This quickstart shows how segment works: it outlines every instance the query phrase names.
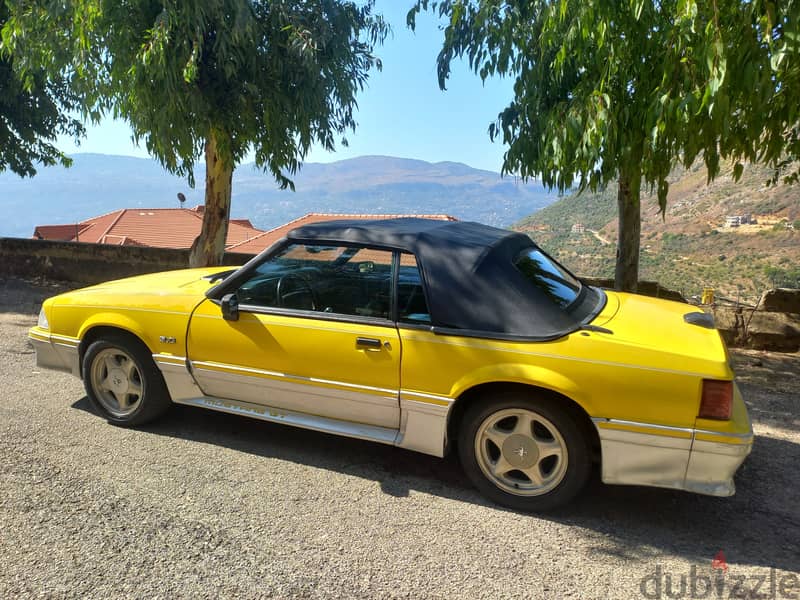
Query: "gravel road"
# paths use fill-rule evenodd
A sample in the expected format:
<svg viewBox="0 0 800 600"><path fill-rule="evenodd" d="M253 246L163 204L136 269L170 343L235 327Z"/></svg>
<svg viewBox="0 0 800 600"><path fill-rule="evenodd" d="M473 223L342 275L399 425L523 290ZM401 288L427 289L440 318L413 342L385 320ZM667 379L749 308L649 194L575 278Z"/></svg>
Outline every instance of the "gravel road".
<svg viewBox="0 0 800 600"><path fill-rule="evenodd" d="M389 447L179 406L158 423L134 431L110 426L91 412L80 381L66 374L37 370L26 336L42 298L59 291L58 287L0 279L0 597L152 598L201 597L605 598L691 597L692 581L698 596L708 581L715 586L705 598L729 597L738 582L743 597L800 598L800 356L737 351L735 355L757 435L755 449L738 476L735 497L718 499L665 490L602 485L597 474L580 500L554 514L531 516L491 506L470 487L454 459L442 460ZM727 560L728 572L711 567L720 550Z"/></svg>

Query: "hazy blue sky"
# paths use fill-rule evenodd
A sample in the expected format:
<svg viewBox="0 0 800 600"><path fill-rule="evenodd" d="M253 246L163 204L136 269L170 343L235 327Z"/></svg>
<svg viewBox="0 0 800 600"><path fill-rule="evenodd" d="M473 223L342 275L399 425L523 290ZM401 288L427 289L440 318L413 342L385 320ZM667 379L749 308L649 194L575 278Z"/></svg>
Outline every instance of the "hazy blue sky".
<svg viewBox="0 0 800 600"><path fill-rule="evenodd" d="M429 161L458 161L477 168L499 171L502 163L503 145L489 142L487 127L512 98L512 81L498 79L482 84L478 76L470 72L465 63L455 66L446 92L438 89L435 60L441 45L442 34L433 16L423 14L418 21L416 34L406 28L405 17L411 0L377 0L377 11L382 12L393 28L393 34L377 52L383 62L383 71L372 73L367 89L359 96L358 127L355 133L348 135L349 147L339 149L333 154L315 148L305 160L316 162L328 162L361 155L378 154L421 159ZM60 138L59 147L67 153L92 152L147 157L146 149L134 147L130 139L130 130L124 122L107 120L97 127L89 127L87 136L78 148L69 138Z"/></svg>

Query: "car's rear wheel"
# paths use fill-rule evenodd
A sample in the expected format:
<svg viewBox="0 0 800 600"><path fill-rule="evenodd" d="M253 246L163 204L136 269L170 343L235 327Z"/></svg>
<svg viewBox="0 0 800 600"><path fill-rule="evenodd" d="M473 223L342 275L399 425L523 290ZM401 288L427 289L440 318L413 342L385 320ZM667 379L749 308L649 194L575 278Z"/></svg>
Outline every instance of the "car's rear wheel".
<svg viewBox="0 0 800 600"><path fill-rule="evenodd" d="M459 453L464 470L475 486L485 495L499 504L519 510L532 511L547 510L564 504L573 499L586 483L591 465L589 443L570 412L550 399L529 398L522 394L507 393L491 398L478 399L466 412L459 433Z"/></svg>
<svg viewBox="0 0 800 600"><path fill-rule="evenodd" d="M92 343L86 351L83 361L83 375L87 396L96 411L112 423L125 426L141 425L156 418L165 412L172 404L162 376L144 344L128 336L120 335L109 335Z"/></svg>

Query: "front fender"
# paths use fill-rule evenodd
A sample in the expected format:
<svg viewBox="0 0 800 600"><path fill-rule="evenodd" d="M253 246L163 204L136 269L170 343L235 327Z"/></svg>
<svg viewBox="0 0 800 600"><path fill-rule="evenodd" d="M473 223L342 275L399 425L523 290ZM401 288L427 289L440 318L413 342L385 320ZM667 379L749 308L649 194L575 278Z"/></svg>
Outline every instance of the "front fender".
<svg viewBox="0 0 800 600"><path fill-rule="evenodd" d="M171 315L169 322L145 323L131 315L113 312L101 312L92 315L82 323L77 336L82 340L91 329L98 327L110 327L126 331L140 339L149 349L153 354L160 353L179 354L185 357L186 351L185 333L189 315L179 320L176 315ZM161 341L161 336L174 341L166 342Z"/></svg>
<svg viewBox="0 0 800 600"><path fill-rule="evenodd" d="M470 389L483 384L496 383L516 383L525 385L534 386L556 392L569 398L581 406L590 416L595 414L590 398L586 390L582 388L574 381L560 373L538 366L515 363L502 363L489 365L470 372L465 375L455 383L451 389L451 398L458 398Z"/></svg>

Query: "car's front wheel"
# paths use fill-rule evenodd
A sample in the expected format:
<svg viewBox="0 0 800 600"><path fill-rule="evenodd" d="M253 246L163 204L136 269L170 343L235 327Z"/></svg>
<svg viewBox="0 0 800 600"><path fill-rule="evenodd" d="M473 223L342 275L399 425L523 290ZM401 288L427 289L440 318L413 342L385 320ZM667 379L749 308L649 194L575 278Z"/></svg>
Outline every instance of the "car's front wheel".
<svg viewBox="0 0 800 600"><path fill-rule="evenodd" d="M162 376L144 344L135 339L120 334L107 336L94 342L87 348L83 361L83 376L87 396L96 411L112 423L124 426L134 426L143 424L156 418L165 412L172 403Z"/></svg>
<svg viewBox="0 0 800 600"><path fill-rule="evenodd" d="M459 453L464 470L475 486L485 495L499 504L519 510L530 511L547 510L567 503L580 491L587 481L591 466L589 442L570 412L549 399L529 398L516 392L490 398L483 398L472 404L463 418L459 436Z"/></svg>

